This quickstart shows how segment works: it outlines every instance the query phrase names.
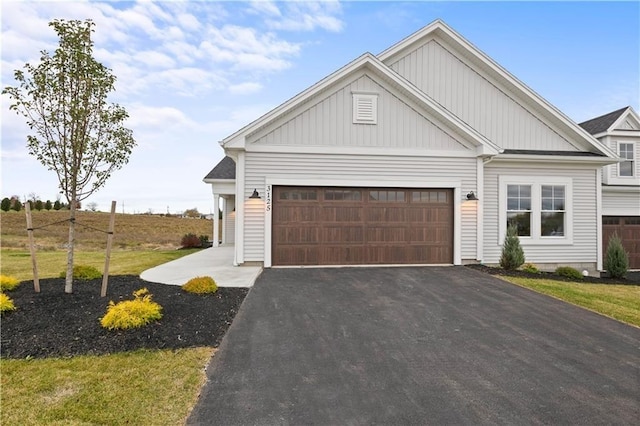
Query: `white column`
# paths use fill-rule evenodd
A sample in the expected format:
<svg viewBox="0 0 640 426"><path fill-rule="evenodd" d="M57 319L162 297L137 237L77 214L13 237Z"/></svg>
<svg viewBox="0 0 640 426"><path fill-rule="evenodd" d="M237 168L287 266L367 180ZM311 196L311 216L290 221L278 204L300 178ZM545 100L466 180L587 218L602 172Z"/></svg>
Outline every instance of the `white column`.
<svg viewBox="0 0 640 426"><path fill-rule="evenodd" d="M219 195L215 193L213 194L214 202L214 208L213 229L213 247L219 247Z"/></svg>

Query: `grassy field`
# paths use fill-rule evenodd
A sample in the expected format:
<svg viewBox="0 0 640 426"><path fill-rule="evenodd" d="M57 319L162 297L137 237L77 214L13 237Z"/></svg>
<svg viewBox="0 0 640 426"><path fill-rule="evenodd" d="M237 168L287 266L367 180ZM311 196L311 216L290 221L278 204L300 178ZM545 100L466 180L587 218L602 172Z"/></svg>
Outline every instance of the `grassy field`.
<svg viewBox="0 0 640 426"><path fill-rule="evenodd" d="M585 308L626 323L640 327L640 286L628 285L592 284L567 282L543 279L501 276L500 278L510 282Z"/></svg>
<svg viewBox="0 0 640 426"><path fill-rule="evenodd" d="M204 368L213 352L213 348L195 348L176 351L143 351L105 356L84 356L67 359L0 360L1 400L0 424L58 425L119 424L175 425L183 423L195 401L205 378ZM114 249L112 253L110 275L130 274L138 275L144 270L191 253L194 250L178 250L182 236L187 233L211 236L212 222L208 220L138 215L117 215L115 223ZM0 212L1 232L0 264L3 272L22 280L32 279L31 262L27 247L26 221L24 212ZM55 277L65 268L68 221L35 231L39 274L40 278ZM77 238L76 264L88 264L103 270L106 241L106 234L80 226ZM108 228L109 214L96 212L78 212L78 223L104 230ZM43 211L32 214L34 227L67 219L68 211Z"/></svg>
<svg viewBox="0 0 640 426"><path fill-rule="evenodd" d="M211 241L213 225L211 220L147 215L116 214L113 244L113 250L172 250L180 247L181 238L184 234L191 233L198 235L206 235ZM64 250L68 239L68 211L55 211L36 211L32 213L35 241L39 251L47 251ZM77 225L76 248L83 251L105 250L107 234L98 230L108 231L110 213L101 212L78 211L76 221ZM3 248L13 248L24 249L28 248L26 217L24 211L17 212L13 211L5 212L1 211L0 216L1 229L0 238ZM40 228L49 224L53 225Z"/></svg>

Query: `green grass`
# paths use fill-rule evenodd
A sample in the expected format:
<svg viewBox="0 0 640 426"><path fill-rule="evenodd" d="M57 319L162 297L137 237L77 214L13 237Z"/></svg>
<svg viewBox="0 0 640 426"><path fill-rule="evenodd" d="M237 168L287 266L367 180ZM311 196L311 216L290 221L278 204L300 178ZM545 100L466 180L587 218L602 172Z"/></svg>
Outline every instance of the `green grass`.
<svg viewBox="0 0 640 426"><path fill-rule="evenodd" d="M503 276L501 278L512 283L559 299L629 324L640 327L640 286L626 285L591 284L583 283L565 282L547 279L527 278Z"/></svg>
<svg viewBox="0 0 640 426"><path fill-rule="evenodd" d="M198 249L189 249L187 250L147 251L116 251L111 253L109 275L138 275L145 270L195 252ZM29 251L9 249L1 249L0 254L0 264L2 268L2 274L12 276L21 281L32 280L33 276ZM57 278L61 272L66 269L66 251L44 251L36 253L39 278ZM96 267L99 271L103 271L105 258L105 253L98 251L76 251L74 265L87 265Z"/></svg>
<svg viewBox="0 0 640 426"><path fill-rule="evenodd" d="M98 424L121 425L127 424L148 425L182 425L196 401L199 391L205 380L204 368L213 353L213 348L195 348L172 351L140 351L104 356L80 356L66 359L0 360L2 394L1 425L79 425Z"/></svg>

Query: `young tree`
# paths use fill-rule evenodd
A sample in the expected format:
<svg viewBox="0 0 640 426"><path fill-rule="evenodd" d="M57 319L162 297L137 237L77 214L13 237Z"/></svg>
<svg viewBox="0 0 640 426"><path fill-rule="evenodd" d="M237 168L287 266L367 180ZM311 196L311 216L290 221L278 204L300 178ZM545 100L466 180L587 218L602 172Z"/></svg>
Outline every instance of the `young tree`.
<svg viewBox="0 0 640 426"><path fill-rule="evenodd" d="M97 211L98 203L94 201L87 204L87 209L90 211L95 212Z"/></svg>
<svg viewBox="0 0 640 426"><path fill-rule="evenodd" d="M93 58L93 44L91 36L95 24L90 20L55 20L49 23L59 36L59 45L54 54L42 51L40 61L36 67L26 63L23 70L15 70L14 77L19 86L5 88L2 93L11 96L13 103L10 108L26 118L26 122L34 134L27 136L28 151L47 168L56 172L61 192L67 198L70 214L65 293L72 293L76 211L78 203L103 186L112 173L125 165L135 144L131 131L122 125L129 115L122 106L107 103L108 94L114 90L115 77L111 71Z"/></svg>
<svg viewBox="0 0 640 426"><path fill-rule="evenodd" d="M57 211L57 210L61 210L62 206L60 200L56 200L53 205L53 209Z"/></svg>
<svg viewBox="0 0 640 426"><path fill-rule="evenodd" d="M50 200L46 200L45 204L44 205L44 209L48 211L50 211L52 208L53 207L51 202Z"/></svg>
<svg viewBox="0 0 640 426"><path fill-rule="evenodd" d="M609 240L604 261L604 268L612 278L622 278L627 274L629 263L628 255L623 246L620 238L615 232Z"/></svg>
<svg viewBox="0 0 640 426"><path fill-rule="evenodd" d="M10 210L11 208L11 201L8 197L4 197L6 198L3 198L0 204L0 208L1 210L6 212Z"/></svg>
<svg viewBox="0 0 640 426"><path fill-rule="evenodd" d="M500 260L500 266L507 270L514 270L520 267L525 261L525 254L520 244L517 232L517 225L509 225L507 230L502 249Z"/></svg>
<svg viewBox="0 0 640 426"><path fill-rule="evenodd" d="M43 210L43 206L44 206L43 202L39 199L35 201L34 206L35 210L39 211Z"/></svg>

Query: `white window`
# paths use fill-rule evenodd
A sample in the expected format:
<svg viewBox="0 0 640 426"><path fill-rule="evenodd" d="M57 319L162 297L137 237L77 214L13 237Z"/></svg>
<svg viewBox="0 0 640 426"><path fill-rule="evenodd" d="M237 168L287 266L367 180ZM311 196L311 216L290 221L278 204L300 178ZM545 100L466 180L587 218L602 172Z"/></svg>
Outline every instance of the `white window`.
<svg viewBox="0 0 640 426"><path fill-rule="evenodd" d="M516 226L522 245L533 244L572 244L572 179L563 177L525 177L499 176L499 245L503 242L507 227L511 225Z"/></svg>
<svg viewBox="0 0 640 426"><path fill-rule="evenodd" d="M630 177L634 176L635 161L634 160L634 143L619 143L619 156L626 161L619 162L619 177Z"/></svg>
<svg viewBox="0 0 640 426"><path fill-rule="evenodd" d="M353 124L377 124L377 94L365 93L354 93L352 94L353 98Z"/></svg>

